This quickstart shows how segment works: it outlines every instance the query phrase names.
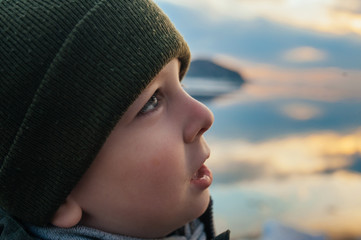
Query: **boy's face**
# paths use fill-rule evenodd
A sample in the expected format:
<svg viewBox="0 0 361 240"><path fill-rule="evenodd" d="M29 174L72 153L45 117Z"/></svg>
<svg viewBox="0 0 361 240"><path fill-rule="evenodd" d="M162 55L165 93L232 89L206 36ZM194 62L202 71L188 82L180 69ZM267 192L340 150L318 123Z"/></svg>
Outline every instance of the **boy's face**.
<svg viewBox="0 0 361 240"><path fill-rule="evenodd" d="M130 107L118 123L108 138L91 166L74 189L71 195L83 210L82 224L109 232L123 234L136 237L155 238L164 236L188 222L200 216L205 210L209 202L209 195L208 188L212 181L211 173L203 164L209 156L210 151L203 137L203 133L210 127L213 121L213 115L205 106L192 98L184 91L179 81L179 61L175 59L168 63Z"/></svg>

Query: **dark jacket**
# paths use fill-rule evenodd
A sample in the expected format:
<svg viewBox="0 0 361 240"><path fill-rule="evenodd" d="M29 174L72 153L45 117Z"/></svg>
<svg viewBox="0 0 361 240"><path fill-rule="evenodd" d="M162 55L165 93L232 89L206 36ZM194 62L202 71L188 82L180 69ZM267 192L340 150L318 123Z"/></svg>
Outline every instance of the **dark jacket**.
<svg viewBox="0 0 361 240"><path fill-rule="evenodd" d="M5 212L0 208L0 240L39 240L36 238L32 237L27 233L22 225L17 221L11 217Z"/></svg>
<svg viewBox="0 0 361 240"><path fill-rule="evenodd" d="M210 203L206 211L200 218L200 220L204 223L205 227L205 231L207 236L207 239L224 240L229 240L230 236L230 231L228 230L217 236L215 236L214 222L213 219L213 203L211 198Z"/></svg>
<svg viewBox="0 0 361 240"><path fill-rule="evenodd" d="M0 240L40 240L29 235L26 231L23 225L18 221L11 217L5 212L0 208ZM229 240L229 236L230 232L227 231L215 237L215 231L214 227L213 218L212 201L204 214L199 219L204 223L205 227L205 231L208 239L225 240Z"/></svg>

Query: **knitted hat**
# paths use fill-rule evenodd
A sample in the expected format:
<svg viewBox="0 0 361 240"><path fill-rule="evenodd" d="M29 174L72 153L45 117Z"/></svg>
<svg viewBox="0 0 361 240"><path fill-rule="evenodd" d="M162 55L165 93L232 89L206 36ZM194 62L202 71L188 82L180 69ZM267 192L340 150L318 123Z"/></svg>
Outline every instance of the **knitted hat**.
<svg viewBox="0 0 361 240"><path fill-rule="evenodd" d="M153 2L146 0L0 0L0 170L0 206L11 215L24 221L39 225L48 223L55 212L90 165L111 131L122 115L141 92L165 65L173 58L177 58L181 61L180 79L184 76L189 64L190 56L188 46L166 16Z"/></svg>

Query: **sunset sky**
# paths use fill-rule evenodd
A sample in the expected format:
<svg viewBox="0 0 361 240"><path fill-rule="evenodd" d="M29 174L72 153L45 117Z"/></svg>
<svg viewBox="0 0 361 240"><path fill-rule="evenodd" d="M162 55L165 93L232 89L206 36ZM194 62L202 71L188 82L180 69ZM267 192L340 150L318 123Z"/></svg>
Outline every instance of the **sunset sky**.
<svg viewBox="0 0 361 240"><path fill-rule="evenodd" d="M168 0L157 0L156 2L162 7L184 36L190 45L194 58L225 55L257 62L270 63L285 66L301 67L320 66L334 66L355 69L361 69L361 0L259 0L255 1L249 0L184 0L180 1Z"/></svg>
<svg viewBox="0 0 361 240"><path fill-rule="evenodd" d="M266 0L225 0L221 1L217 0L184 0L180 1L168 0L159 0L159 2L167 2L193 9L207 15L211 16L210 19L216 22L228 19L253 20L258 18L262 18L267 20L276 22L294 27L307 29L334 34L345 34L352 33L361 35L361 2L357 0Z"/></svg>
<svg viewBox="0 0 361 240"><path fill-rule="evenodd" d="M265 224L271 220L276 220L305 232L326 234L334 237L361 236L361 204L361 109L361 1L356 0L156 0L161 8L165 11L188 42L194 59L206 58L240 73L246 80L246 84L230 93L219 97L207 104L215 114L215 123L206 136L212 151L211 158L207 163L213 171L215 180L211 190L215 203L216 224L218 232L231 227L234 239L243 239L247 236L261 235Z"/></svg>

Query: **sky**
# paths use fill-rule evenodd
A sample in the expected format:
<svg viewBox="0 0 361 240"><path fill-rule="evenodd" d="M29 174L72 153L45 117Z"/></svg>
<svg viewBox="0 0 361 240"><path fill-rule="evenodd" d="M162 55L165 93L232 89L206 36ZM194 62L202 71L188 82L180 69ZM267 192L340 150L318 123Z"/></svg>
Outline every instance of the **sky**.
<svg viewBox="0 0 361 240"><path fill-rule="evenodd" d="M163 1L193 9L202 9L201 11L206 14L212 16L212 19L216 22L220 20L229 19L252 20L259 18L263 18L267 20L296 27L296 28L311 29L316 31L343 35L350 33L361 35L361 2L357 0L256 0L225 0L221 1L217 0L184 0L180 1L168 0Z"/></svg>
<svg viewBox="0 0 361 240"><path fill-rule="evenodd" d="M170 17L190 45L194 58L224 55L231 57L246 59L252 61L295 67L326 66L336 66L351 69L361 69L361 2L357 0L261 0L254 1L248 0L199 0L195 1L189 0L176 1L168 0L157 0L157 2Z"/></svg>
<svg viewBox="0 0 361 240"><path fill-rule="evenodd" d="M261 236L265 225L271 220L276 220L306 232L326 234L336 240L348 236L361 236L361 210L360 206L361 192L361 80L361 1L355 0L157 0L157 2L175 24L190 46L193 59L206 58L240 73L247 81L241 88L216 98L206 104L214 113L215 121L206 138L212 150L211 157L207 163L213 172L215 180L211 188L215 204L216 225L218 232L230 228L235 239L247 239L246 236Z"/></svg>

